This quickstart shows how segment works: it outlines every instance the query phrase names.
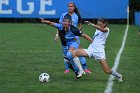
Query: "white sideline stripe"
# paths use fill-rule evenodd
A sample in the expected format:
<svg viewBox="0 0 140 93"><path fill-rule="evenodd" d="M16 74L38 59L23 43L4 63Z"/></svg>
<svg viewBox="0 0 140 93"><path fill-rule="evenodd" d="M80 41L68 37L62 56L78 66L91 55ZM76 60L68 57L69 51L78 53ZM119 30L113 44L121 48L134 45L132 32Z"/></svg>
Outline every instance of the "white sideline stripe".
<svg viewBox="0 0 140 93"><path fill-rule="evenodd" d="M121 55L125 46L125 43L126 39L129 26L128 24L125 31L125 34L123 40L122 45L118 53L117 52L117 56L115 60L115 63L112 69L114 70L118 70L117 69L119 65ZM107 86L104 92L105 93L112 93L113 83L113 81L115 77L111 75L110 76L108 80Z"/></svg>
<svg viewBox="0 0 140 93"><path fill-rule="evenodd" d="M119 65L121 55L125 46L126 39L128 31L129 25L129 13L128 11L127 20L127 25L125 31L125 32L122 43L121 47L118 53L117 54L114 65L112 69L115 70L117 70ZM105 90L104 93L112 93L113 91L113 87L114 81L112 81L116 78L114 76L110 75L110 77L109 77L107 85Z"/></svg>

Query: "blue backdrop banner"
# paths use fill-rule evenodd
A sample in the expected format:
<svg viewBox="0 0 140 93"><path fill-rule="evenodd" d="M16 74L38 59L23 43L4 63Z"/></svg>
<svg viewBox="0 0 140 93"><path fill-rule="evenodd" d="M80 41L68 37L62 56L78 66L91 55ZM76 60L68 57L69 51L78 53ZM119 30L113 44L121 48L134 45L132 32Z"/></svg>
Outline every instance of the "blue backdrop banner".
<svg viewBox="0 0 140 93"><path fill-rule="evenodd" d="M0 0L0 17L3 18L59 18L62 13L68 11L68 2L72 1L75 3L79 10L81 14L82 18L96 18L103 17L113 19L126 19L127 17L127 8L129 1L130 0Z"/></svg>
<svg viewBox="0 0 140 93"><path fill-rule="evenodd" d="M135 12L135 25L139 25L140 27L140 10L139 12Z"/></svg>

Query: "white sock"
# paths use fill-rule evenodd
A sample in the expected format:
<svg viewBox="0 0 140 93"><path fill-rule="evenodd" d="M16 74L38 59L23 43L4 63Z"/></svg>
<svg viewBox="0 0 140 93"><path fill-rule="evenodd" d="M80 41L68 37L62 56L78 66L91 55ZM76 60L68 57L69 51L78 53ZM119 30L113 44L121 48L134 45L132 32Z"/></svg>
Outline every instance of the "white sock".
<svg viewBox="0 0 140 93"><path fill-rule="evenodd" d="M111 74L116 77L120 78L121 76L121 74L114 70L113 69Z"/></svg>
<svg viewBox="0 0 140 93"><path fill-rule="evenodd" d="M80 61L78 57L74 58L73 59L73 60L75 64L78 68L80 72L83 71Z"/></svg>

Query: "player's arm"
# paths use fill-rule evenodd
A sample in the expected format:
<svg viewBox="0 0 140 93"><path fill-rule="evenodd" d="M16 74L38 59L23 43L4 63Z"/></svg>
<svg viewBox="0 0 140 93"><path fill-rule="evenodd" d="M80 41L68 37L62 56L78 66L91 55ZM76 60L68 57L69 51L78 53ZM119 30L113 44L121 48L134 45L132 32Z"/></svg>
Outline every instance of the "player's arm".
<svg viewBox="0 0 140 93"><path fill-rule="evenodd" d="M58 28L54 39L56 43L58 41L59 37L59 33Z"/></svg>
<svg viewBox="0 0 140 93"><path fill-rule="evenodd" d="M99 30L103 32L107 32L109 30L106 28L101 28L100 26L93 24L91 24L94 28Z"/></svg>
<svg viewBox="0 0 140 93"><path fill-rule="evenodd" d="M92 41L93 41L91 37L86 34L84 34L84 33L80 36L86 39L92 43Z"/></svg>
<svg viewBox="0 0 140 93"><path fill-rule="evenodd" d="M82 28L82 23L79 23L78 25L78 29L81 30Z"/></svg>
<svg viewBox="0 0 140 93"><path fill-rule="evenodd" d="M55 22L52 22L48 20L42 19L41 20L42 23L46 23L48 25L55 27Z"/></svg>
<svg viewBox="0 0 140 93"><path fill-rule="evenodd" d="M59 33L58 28L54 39L56 43L59 39ZM64 15L63 13L60 17L59 22L60 23L62 23L64 16Z"/></svg>
<svg viewBox="0 0 140 93"><path fill-rule="evenodd" d="M82 23L81 16L78 16L78 29L81 30L82 28Z"/></svg>
<svg viewBox="0 0 140 93"><path fill-rule="evenodd" d="M80 36L90 41L91 42L92 42L92 38L88 36L88 35L81 32L78 28L74 27L73 26L73 30L72 28L71 30L75 36Z"/></svg>
<svg viewBox="0 0 140 93"><path fill-rule="evenodd" d="M88 21L85 21L85 23L87 23L89 25L93 26L94 28L99 30L103 32L107 32L108 30L108 28L102 28L99 26L92 23Z"/></svg>

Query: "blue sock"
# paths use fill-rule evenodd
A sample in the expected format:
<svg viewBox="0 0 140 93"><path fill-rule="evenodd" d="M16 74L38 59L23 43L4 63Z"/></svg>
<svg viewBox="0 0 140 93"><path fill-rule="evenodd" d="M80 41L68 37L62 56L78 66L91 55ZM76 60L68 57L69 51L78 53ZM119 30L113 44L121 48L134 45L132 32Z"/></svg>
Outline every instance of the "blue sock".
<svg viewBox="0 0 140 93"><path fill-rule="evenodd" d="M78 68L73 61L73 57L71 52L68 51L67 54L67 56L69 60L75 71L78 71Z"/></svg>
<svg viewBox="0 0 140 93"><path fill-rule="evenodd" d="M69 70L69 68L68 63L64 61L65 70Z"/></svg>
<svg viewBox="0 0 140 93"><path fill-rule="evenodd" d="M85 57L79 57L79 59L82 65L82 67L84 70L87 69L87 66Z"/></svg>

